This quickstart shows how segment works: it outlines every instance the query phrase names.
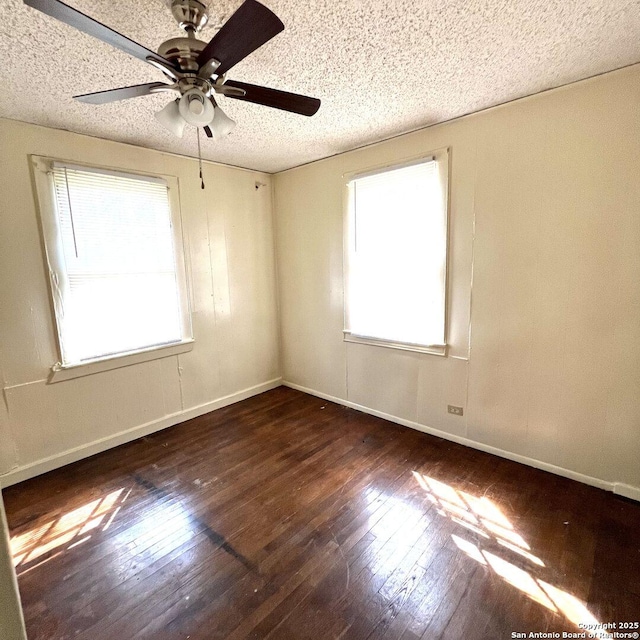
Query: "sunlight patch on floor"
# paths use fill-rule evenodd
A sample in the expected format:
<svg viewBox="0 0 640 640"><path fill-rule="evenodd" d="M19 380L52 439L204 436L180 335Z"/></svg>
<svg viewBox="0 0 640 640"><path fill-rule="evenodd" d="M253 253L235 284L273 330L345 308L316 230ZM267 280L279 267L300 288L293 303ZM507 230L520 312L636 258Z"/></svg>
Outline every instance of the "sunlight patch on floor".
<svg viewBox="0 0 640 640"><path fill-rule="evenodd" d="M66 549L71 549L90 539L91 533L102 525L106 521L108 526L128 495L123 496L124 488L112 491L102 498L91 501L25 533L13 537L10 542L14 565L19 574L35 567Z"/></svg>
<svg viewBox="0 0 640 640"><path fill-rule="evenodd" d="M544 562L531 552L531 548L524 538L516 531L512 523L495 503L485 496L478 497L414 471L413 476L426 493L428 500L435 506L438 513L477 535L479 541L475 543L455 534L450 535L456 546L470 558L491 570L508 584L514 587L531 599L555 613L561 614L573 624L598 624L597 620L580 600L566 591L543 580L540 575L545 567ZM532 565L529 571L497 555L495 545L489 550L485 546L494 544L512 553L518 562Z"/></svg>

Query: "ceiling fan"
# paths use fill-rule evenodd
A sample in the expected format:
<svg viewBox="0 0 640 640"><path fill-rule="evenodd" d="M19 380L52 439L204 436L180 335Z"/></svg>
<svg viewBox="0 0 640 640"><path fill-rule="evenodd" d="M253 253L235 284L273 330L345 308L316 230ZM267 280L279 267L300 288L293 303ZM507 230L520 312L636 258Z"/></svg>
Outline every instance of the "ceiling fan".
<svg viewBox="0 0 640 640"><path fill-rule="evenodd" d="M197 39L196 35L208 22L207 6L200 0L171 0L171 12L186 33L186 37L172 38L162 43L156 53L58 0L24 0L25 4L149 63L162 71L172 83L154 82L74 96L78 100L86 103L101 104L162 92L172 92L177 96L155 115L159 122L176 135L182 137L186 124L202 127L208 137L219 139L228 134L236 123L221 110L215 98L220 95L263 105L307 116L315 115L321 105L319 99L228 79L227 72L235 65L284 29L283 23L272 11L255 0L245 0L208 43Z"/></svg>

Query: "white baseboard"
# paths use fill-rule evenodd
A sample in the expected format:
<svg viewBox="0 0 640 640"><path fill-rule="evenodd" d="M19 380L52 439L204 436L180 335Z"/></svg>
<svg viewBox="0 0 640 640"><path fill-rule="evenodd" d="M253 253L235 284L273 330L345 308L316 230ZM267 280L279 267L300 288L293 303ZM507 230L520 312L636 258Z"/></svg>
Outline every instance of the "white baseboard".
<svg viewBox="0 0 640 640"><path fill-rule="evenodd" d="M640 502L640 488L625 484L621 483L614 483L613 490L614 493L621 496Z"/></svg>
<svg viewBox="0 0 640 640"><path fill-rule="evenodd" d="M280 377L212 401L178 412L163 417L101 439L34 462L14 469L5 474L0 476L0 487L6 487L120 445L229 405L278 387L283 383Z"/></svg>
<svg viewBox="0 0 640 640"><path fill-rule="evenodd" d="M284 380L283 385L374 416L450 441L545 471L603 489L634 500L640 501L640 488L629 485L607 481L580 473L542 461L491 446L466 438L435 429L419 423L401 418L361 405Z"/></svg>
<svg viewBox="0 0 640 640"><path fill-rule="evenodd" d="M277 378L207 403L165 416L161 418L133 428L14 469L0 476L0 487L6 487L120 445L229 405L283 385L392 422L469 447L609 491L621 496L640 502L640 488L621 483L607 481L494 447L401 418L284 380Z"/></svg>

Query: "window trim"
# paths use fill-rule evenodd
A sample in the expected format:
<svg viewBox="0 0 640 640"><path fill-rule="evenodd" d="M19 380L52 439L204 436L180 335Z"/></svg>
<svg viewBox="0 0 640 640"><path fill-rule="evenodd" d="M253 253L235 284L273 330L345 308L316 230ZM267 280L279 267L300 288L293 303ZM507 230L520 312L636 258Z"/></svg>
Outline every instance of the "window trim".
<svg viewBox="0 0 640 640"><path fill-rule="evenodd" d="M343 341L347 342L441 356L448 356L449 298L450 239L450 195L451 153L449 147L444 147L399 160L370 166L364 169L343 174L343 290L344 294L343 305ZM444 344L424 345L357 334L349 330L349 269L351 242L353 231L349 185L354 180L397 169L401 169L433 160L445 171L440 171L440 176L444 201L445 229L445 257L444 298Z"/></svg>
<svg viewBox="0 0 640 640"><path fill-rule="evenodd" d="M446 356L448 351L448 345L422 345L414 343L405 342L401 342L368 336L364 336L352 333L345 329L343 332L344 336L343 338L344 342L377 346L395 349L441 356Z"/></svg>
<svg viewBox="0 0 640 640"><path fill-rule="evenodd" d="M64 365L58 362L52 366L47 382L53 383L115 369L153 360L188 352L193 350L194 339L186 339L180 342L150 347L117 355L101 357L76 364Z"/></svg>
<svg viewBox="0 0 640 640"><path fill-rule="evenodd" d="M190 277L186 255L186 239L181 217L178 179L174 175L150 174L133 170L86 164L49 157L29 155L35 189L36 205L39 218L42 249L46 268L50 303L56 339L56 350L58 361L52 365L48 383L57 382L191 351L194 343L192 323ZM117 354L103 356L76 363L63 364L61 320L61 299L56 280L56 273L65 273L61 260L60 242L58 226L55 221L55 210L54 188L50 175L55 164L93 172L162 182L167 183L178 285L181 306L183 337L180 341L137 349Z"/></svg>

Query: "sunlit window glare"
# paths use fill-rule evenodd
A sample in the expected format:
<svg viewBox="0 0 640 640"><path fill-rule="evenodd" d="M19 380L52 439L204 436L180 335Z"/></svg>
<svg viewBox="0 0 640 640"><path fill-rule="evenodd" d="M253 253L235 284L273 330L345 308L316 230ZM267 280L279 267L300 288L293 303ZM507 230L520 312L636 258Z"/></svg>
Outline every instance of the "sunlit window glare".
<svg viewBox="0 0 640 640"><path fill-rule="evenodd" d="M444 294L446 263L446 202L442 177L446 162L429 161L353 179L349 184L350 222L348 270L348 330L355 335L426 346L444 345Z"/></svg>
<svg viewBox="0 0 640 640"><path fill-rule="evenodd" d="M183 316L178 282L170 206L166 182L156 179L114 174L55 165L52 173L55 196L58 242L47 250L56 257L54 287L64 364L72 364L92 359L181 341L184 337Z"/></svg>

